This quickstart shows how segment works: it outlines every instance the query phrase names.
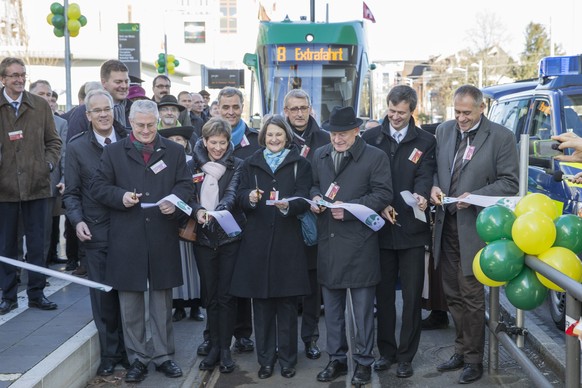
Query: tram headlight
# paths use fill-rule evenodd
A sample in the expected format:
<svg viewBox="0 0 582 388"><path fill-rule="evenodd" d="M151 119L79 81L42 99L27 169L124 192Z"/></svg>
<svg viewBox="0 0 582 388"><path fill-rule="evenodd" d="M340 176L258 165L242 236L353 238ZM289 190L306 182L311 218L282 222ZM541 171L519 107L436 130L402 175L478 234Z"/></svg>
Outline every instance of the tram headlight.
<svg viewBox="0 0 582 388"><path fill-rule="evenodd" d="M311 43L314 39L314 38L313 34L310 33L305 36L305 38L306 42Z"/></svg>

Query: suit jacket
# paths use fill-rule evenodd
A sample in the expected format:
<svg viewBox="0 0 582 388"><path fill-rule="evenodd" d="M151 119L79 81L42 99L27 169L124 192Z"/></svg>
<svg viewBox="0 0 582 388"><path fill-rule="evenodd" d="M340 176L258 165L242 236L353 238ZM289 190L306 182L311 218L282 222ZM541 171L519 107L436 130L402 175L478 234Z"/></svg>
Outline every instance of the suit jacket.
<svg viewBox="0 0 582 388"><path fill-rule="evenodd" d="M59 192L56 185L64 181L65 160L66 146L67 133L68 129L67 121L58 116L54 115L54 120L56 129L58 134L62 141L60 160L53 170L50 175L51 179L51 196L54 197L58 196Z"/></svg>
<svg viewBox="0 0 582 388"><path fill-rule="evenodd" d="M110 209L109 243L107 261L106 282L116 289L123 291L144 291L148 288L158 290L180 286L183 282L178 234L179 208L173 215L163 215L157 206L144 209L139 204L127 209L123 204L123 196L125 192L135 190L142 195L140 203L155 203L170 194L174 194L185 202L193 196L193 183L187 168L182 146L158 135L155 141L154 152L147 164L128 137L104 148L100 163L91 185L91 192L95 199ZM160 170L151 170L154 165L162 162L166 166Z"/></svg>
<svg viewBox="0 0 582 388"><path fill-rule="evenodd" d="M478 195L493 196L513 196L518 193L519 179L518 180L519 161L515 135L505 127L492 122L482 115L481 122L472 144L475 148L471 159L464 162L456 191L461 194L467 192ZM440 188L444 194L448 194L450 189L451 173L454 157L458 127L454 119L441 124L436 130L437 149L436 151L437 169L434 179L434 185ZM458 209L457 214L462 271L465 276L472 275L472 261L477 251L485 246L476 231L476 219L482 208L471 205L467 209ZM446 211L437 206L434 234L434 254L436 267L440 258L441 243L443 224Z"/></svg>

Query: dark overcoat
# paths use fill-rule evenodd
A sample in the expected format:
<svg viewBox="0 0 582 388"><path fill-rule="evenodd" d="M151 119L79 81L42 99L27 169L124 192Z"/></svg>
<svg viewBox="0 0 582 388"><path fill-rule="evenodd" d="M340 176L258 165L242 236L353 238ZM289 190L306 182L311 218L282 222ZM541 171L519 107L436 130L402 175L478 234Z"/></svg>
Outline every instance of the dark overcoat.
<svg viewBox="0 0 582 388"><path fill-rule="evenodd" d="M425 213L427 222L423 222L415 218L413 209L405 203L400 193L405 190L418 194L429 200L436 165L435 160L435 153L436 141L434 136L415 126L414 118L410 119L406 135L399 144L390 134L389 120L386 116L382 125L365 131L362 137L367 143L384 151L388 156L390 160L394 198L391 204L397 213L397 225L387 222L379 232L380 249L405 249L430 245L431 241L431 233L429 213L428 207Z"/></svg>
<svg viewBox="0 0 582 388"><path fill-rule="evenodd" d="M247 224L245 228L231 286L231 294L241 297L262 298L272 298L305 295L310 293L306 256L301 231L301 225L297 215L307 211L310 205L301 199L290 201L287 215L282 214L278 207L265 205L272 189L279 191L279 199L294 197L307 197L312 181L310 163L300 156L296 147L292 147L289 153L273 174L266 162L261 148L244 162L238 197L238 201L247 217ZM256 190L255 177L259 188L265 192L255 208L250 205L249 195L252 190Z"/></svg>
<svg viewBox="0 0 582 388"><path fill-rule="evenodd" d="M170 194L174 194L183 200L188 201L194 192L191 178L186 167L183 147L158 135L155 141L154 152L147 164L132 143L129 137L105 147L99 167L92 182L91 191L95 199L110 208L110 226L106 281L114 288L121 291L146 291L149 279L149 288L158 290L176 287L183 283L182 276L178 235L178 221L180 210L171 215L163 215L157 206L145 209L138 205L128 208L123 205L123 196L125 192L135 190L142 195L139 203L155 203ZM152 170L152 166L161 161L167 166L156 173Z"/></svg>
<svg viewBox="0 0 582 388"><path fill-rule="evenodd" d="M335 173L332 156L332 143L316 150L313 161L313 185L310 194L312 198L318 195L330 202L338 201L363 205L378 213L392 202L393 197L390 161L384 152L367 144L358 136L355 142L349 150L338 173ZM331 289L356 288L375 286L380 280L379 248L377 233L371 229L346 210L343 222L332 218L331 211L328 209L318 216L318 279L321 285ZM334 200L324 196L330 186L334 181L340 188Z"/></svg>

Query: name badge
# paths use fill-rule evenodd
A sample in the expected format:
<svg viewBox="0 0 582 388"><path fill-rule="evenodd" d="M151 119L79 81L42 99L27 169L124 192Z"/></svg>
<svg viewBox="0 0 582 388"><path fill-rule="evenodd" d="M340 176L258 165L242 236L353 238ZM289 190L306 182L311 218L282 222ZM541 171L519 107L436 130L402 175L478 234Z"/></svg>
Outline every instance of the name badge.
<svg viewBox="0 0 582 388"><path fill-rule="evenodd" d="M408 159L415 164L418 163L419 160L423 153L423 152L419 150L416 148L414 148L414 149L411 153Z"/></svg>
<svg viewBox="0 0 582 388"><path fill-rule="evenodd" d="M156 174L157 174L166 168L168 166L163 162L165 161L161 160L151 166L151 170Z"/></svg>
<svg viewBox="0 0 582 388"><path fill-rule="evenodd" d="M475 147L476 146L468 146L465 151L463 156L463 160L471 160L474 153Z"/></svg>
<svg viewBox="0 0 582 388"><path fill-rule="evenodd" d="M199 183L203 181L205 176L205 173L201 172L201 173L194 174L192 175L193 183Z"/></svg>
<svg viewBox="0 0 582 388"><path fill-rule="evenodd" d="M240 143L241 147L245 147L249 145L250 145L250 143L246 136L247 135L243 135L243 137Z"/></svg>
<svg viewBox="0 0 582 388"><path fill-rule="evenodd" d="M9 135L9 139L12 141L23 139L23 131L21 130L17 130L19 131L13 131L8 133Z"/></svg>
<svg viewBox="0 0 582 388"><path fill-rule="evenodd" d="M311 148L304 144L301 149L300 154L302 157L306 158Z"/></svg>
<svg viewBox="0 0 582 388"><path fill-rule="evenodd" d="M340 188L340 187L336 182L332 182L329 187L325 194L326 197L331 199L333 201L338 192Z"/></svg>
<svg viewBox="0 0 582 388"><path fill-rule="evenodd" d="M270 191L269 198L269 200L273 201L277 201L279 198L279 191L273 190L274 191Z"/></svg>

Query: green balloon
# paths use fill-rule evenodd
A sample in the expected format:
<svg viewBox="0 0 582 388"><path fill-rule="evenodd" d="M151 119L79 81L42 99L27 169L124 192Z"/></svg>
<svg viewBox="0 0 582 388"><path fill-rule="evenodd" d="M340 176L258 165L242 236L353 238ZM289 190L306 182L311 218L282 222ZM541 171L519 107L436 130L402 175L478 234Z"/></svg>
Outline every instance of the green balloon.
<svg viewBox="0 0 582 388"><path fill-rule="evenodd" d="M175 59L174 62L173 61L175 67L178 67L180 63L178 59Z"/></svg>
<svg viewBox="0 0 582 388"><path fill-rule="evenodd" d="M578 254L582 253L582 218L572 214L567 214L559 217L554 220L556 228L556 239L553 245L569 249L578 255Z"/></svg>
<svg viewBox="0 0 582 388"><path fill-rule="evenodd" d="M55 27L53 30L54 35L59 38L64 36L64 29Z"/></svg>
<svg viewBox="0 0 582 388"><path fill-rule="evenodd" d="M493 205L483 209L479 214L476 221L476 229L481 239L486 242L491 242L500 239L512 239L512 226L516 218L516 217L512 210L502 205Z"/></svg>
<svg viewBox="0 0 582 388"><path fill-rule="evenodd" d="M161 65L157 68L157 72L160 74L164 74L165 72L165 66L161 66Z"/></svg>
<svg viewBox="0 0 582 388"><path fill-rule="evenodd" d="M85 26L87 23L87 18L83 15L81 15L78 20L81 25L81 26Z"/></svg>
<svg viewBox="0 0 582 388"><path fill-rule="evenodd" d="M55 14L52 19L52 23L55 28L60 29L64 29L65 25L65 19L63 15L61 15Z"/></svg>
<svg viewBox="0 0 582 388"><path fill-rule="evenodd" d="M64 6L57 2L55 2L51 4L50 9L53 14L58 15L64 15Z"/></svg>
<svg viewBox="0 0 582 388"><path fill-rule="evenodd" d="M489 278L496 281L502 282L511 280L520 273L524 266L524 254L513 241L502 239L491 242L484 247L480 257L480 263L483 273Z"/></svg>
<svg viewBox="0 0 582 388"><path fill-rule="evenodd" d="M546 298L548 289L539 281L534 271L525 265L523 270L513 279L505 285L505 293L509 301L517 308L524 310L531 310L540 306Z"/></svg>

